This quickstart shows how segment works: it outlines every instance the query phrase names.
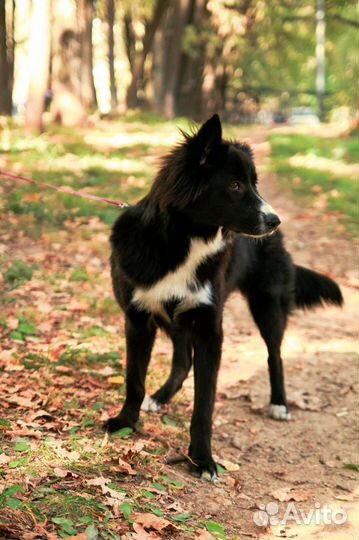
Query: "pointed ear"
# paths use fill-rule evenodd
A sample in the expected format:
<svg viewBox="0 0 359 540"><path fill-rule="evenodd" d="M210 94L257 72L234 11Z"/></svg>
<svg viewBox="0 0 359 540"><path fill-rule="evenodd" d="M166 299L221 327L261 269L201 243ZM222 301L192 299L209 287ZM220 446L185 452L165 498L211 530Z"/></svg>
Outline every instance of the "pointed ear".
<svg viewBox="0 0 359 540"><path fill-rule="evenodd" d="M199 164L206 167L213 165L216 160L216 156L220 148L222 139L222 128L219 116L215 114L207 121L202 125L195 137L198 143L199 159Z"/></svg>

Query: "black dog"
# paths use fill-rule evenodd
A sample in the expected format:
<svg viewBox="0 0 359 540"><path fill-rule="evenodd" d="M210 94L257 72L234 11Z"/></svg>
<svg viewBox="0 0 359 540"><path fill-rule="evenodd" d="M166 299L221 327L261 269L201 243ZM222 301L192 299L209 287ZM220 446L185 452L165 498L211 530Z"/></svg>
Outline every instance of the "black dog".
<svg viewBox="0 0 359 540"><path fill-rule="evenodd" d="M194 407L190 431L191 438L189 456L202 477L216 479L216 466L211 453L212 416L215 398L217 375L221 357L223 308L228 295L235 290L240 290L246 298L255 321L267 346L271 388L270 413L276 419L289 419L280 349L288 317L293 307L308 307L325 302L341 305L343 300L338 286L330 279L294 264L283 246L282 236L277 230L280 220L276 213L258 194L256 172L250 148L245 144L223 141L219 117L215 115L193 135L184 134L185 140L167 156L149 194L119 217L113 229L111 267L115 295L126 316L127 366L127 387L125 403L119 415L107 421L106 428L112 432L126 426L135 428L142 402L148 410L158 410L162 404L167 403L181 387L193 362L195 382ZM171 373L166 383L150 398L145 398L145 378L158 325L164 329L172 340L174 348Z"/></svg>

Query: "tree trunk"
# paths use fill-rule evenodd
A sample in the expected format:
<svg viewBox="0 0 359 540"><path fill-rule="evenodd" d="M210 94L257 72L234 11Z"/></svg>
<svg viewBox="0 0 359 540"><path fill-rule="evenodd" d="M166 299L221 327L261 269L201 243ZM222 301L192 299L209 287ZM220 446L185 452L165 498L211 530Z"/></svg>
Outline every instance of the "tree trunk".
<svg viewBox="0 0 359 540"><path fill-rule="evenodd" d="M166 54L164 62L164 66L162 112L166 118L171 119L175 117L176 113L176 92L179 74L182 41L189 10L191 6L191 0L176 0L173 6L165 38L165 48Z"/></svg>
<svg viewBox="0 0 359 540"><path fill-rule="evenodd" d="M115 11L115 5L114 0L107 0L107 12L108 34L108 55L109 71L110 85L111 105L111 109L114 110L116 109L118 104L117 93L116 81L115 77L114 58L114 33Z"/></svg>
<svg viewBox="0 0 359 540"><path fill-rule="evenodd" d="M317 0L316 19L316 92L320 118L323 122L325 115L325 93L326 89L325 70L325 0Z"/></svg>
<svg viewBox="0 0 359 540"><path fill-rule="evenodd" d="M45 107L45 97L48 86L49 74L50 42L50 0L32 0L31 30L29 44L29 56L30 82L25 114L25 127L27 130L39 132L43 130L43 123L42 118Z"/></svg>
<svg viewBox="0 0 359 540"><path fill-rule="evenodd" d="M8 69L8 108L11 114L13 105L12 98L12 94L14 82L14 75L15 53L15 0L12 0L11 5L11 16L10 33L9 37L7 41L7 47Z"/></svg>
<svg viewBox="0 0 359 540"><path fill-rule="evenodd" d="M13 69L13 31L11 37L7 36L6 13L6 0L0 0L0 82L0 114L7 115L11 115L12 111L12 97L13 75L12 77ZM13 8L12 17L12 27L14 23L14 10Z"/></svg>
<svg viewBox="0 0 359 540"><path fill-rule="evenodd" d="M93 71L92 37L92 26L94 15L94 4L93 0L77 0L77 9L78 31L81 48L81 100L84 107L88 109L97 105L96 93L94 84Z"/></svg>
<svg viewBox="0 0 359 540"><path fill-rule="evenodd" d="M196 28L197 40L194 51L193 49L190 54L182 51L175 98L176 102L176 114L180 116L185 116L197 120L202 120L204 111L203 108L203 87L206 53L207 37L205 33L205 29L209 18L209 13L207 9L208 0L191 0L186 26L191 25Z"/></svg>
<svg viewBox="0 0 359 540"><path fill-rule="evenodd" d="M81 99L82 95L81 76L81 65L82 59L81 42L77 33L76 16L76 8L75 3L71 0L58 0L53 2L54 10L54 18L53 33L54 37L53 48L52 80L53 98L51 109L55 120L64 125L69 126L73 126L83 124L86 118L86 111Z"/></svg>
<svg viewBox="0 0 359 540"><path fill-rule="evenodd" d="M128 108L135 108L141 105L143 101L145 64L148 54L153 48L155 36L164 15L169 5L169 0L157 0L154 9L152 17L145 25L145 33L143 41L143 48L141 52L137 54L134 54L134 49L127 47L131 71L132 79L127 91L126 102ZM127 26L126 24L127 36L126 43L130 44L131 39L132 25L129 25L129 20L127 17Z"/></svg>

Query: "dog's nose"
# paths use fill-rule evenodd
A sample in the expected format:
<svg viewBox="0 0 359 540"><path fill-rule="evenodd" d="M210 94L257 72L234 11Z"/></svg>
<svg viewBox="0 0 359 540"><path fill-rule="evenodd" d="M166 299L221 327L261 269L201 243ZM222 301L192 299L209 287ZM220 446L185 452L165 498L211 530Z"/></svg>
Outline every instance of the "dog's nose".
<svg viewBox="0 0 359 540"><path fill-rule="evenodd" d="M273 213L267 213L269 214L264 214L264 221L266 226L270 228L275 228L279 226L281 222L277 214Z"/></svg>

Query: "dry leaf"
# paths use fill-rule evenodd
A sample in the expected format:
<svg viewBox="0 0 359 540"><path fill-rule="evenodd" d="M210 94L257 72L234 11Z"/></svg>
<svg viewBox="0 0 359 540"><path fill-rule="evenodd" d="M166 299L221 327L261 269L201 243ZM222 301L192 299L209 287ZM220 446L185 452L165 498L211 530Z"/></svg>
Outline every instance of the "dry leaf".
<svg viewBox="0 0 359 540"><path fill-rule="evenodd" d="M227 471L232 472L238 471L240 468L239 464L231 462L231 461L225 459L221 459L220 462Z"/></svg>
<svg viewBox="0 0 359 540"><path fill-rule="evenodd" d="M289 405L296 407L300 409L305 410L317 411L321 410L321 406L320 399L316 396L309 395L306 391L302 390L294 392L288 397L288 401Z"/></svg>
<svg viewBox="0 0 359 540"><path fill-rule="evenodd" d="M133 513L132 516L136 523L138 523L146 529L154 529L159 532L167 528L171 528L178 529L175 525L163 517L159 517L151 513Z"/></svg>
<svg viewBox="0 0 359 540"><path fill-rule="evenodd" d="M125 380L123 376L119 375L121 376L116 376L108 377L107 381L111 384L120 385L124 384Z"/></svg>
<svg viewBox="0 0 359 540"><path fill-rule="evenodd" d="M73 478L78 478L79 475L67 470L60 467L55 467L53 471L54 471L55 475L59 477L64 478L68 476L75 477Z"/></svg>
<svg viewBox="0 0 359 540"><path fill-rule="evenodd" d="M203 529L203 530L198 531L199 535L195 537L195 540L214 540L214 537L207 531Z"/></svg>
<svg viewBox="0 0 359 540"><path fill-rule="evenodd" d="M14 429L10 431L5 432L9 435L15 437L33 437L37 439L41 439L43 437L43 433L41 431L28 429L29 428L23 427L25 428Z"/></svg>
<svg viewBox="0 0 359 540"><path fill-rule="evenodd" d="M137 474L130 464L120 458L119 459L119 465L113 468L113 470L115 470L119 472L131 475L135 475Z"/></svg>
<svg viewBox="0 0 359 540"><path fill-rule="evenodd" d="M4 454L0 454L0 465L4 465L10 462L10 457Z"/></svg>
<svg viewBox="0 0 359 540"><path fill-rule="evenodd" d="M131 540L160 540L160 538L157 534L152 531L151 532L147 532L140 524L134 522L133 527L135 533L131 534Z"/></svg>
<svg viewBox="0 0 359 540"><path fill-rule="evenodd" d="M273 491L269 494L274 498L282 502L294 501L299 502L308 500L311 494L307 491L298 489L296 489L292 486L285 486L287 487L280 488Z"/></svg>
<svg viewBox="0 0 359 540"><path fill-rule="evenodd" d="M109 478L102 477L98 477L96 478L85 480L85 483L90 486L101 486L99 487L107 486L107 484L112 482L113 481Z"/></svg>

